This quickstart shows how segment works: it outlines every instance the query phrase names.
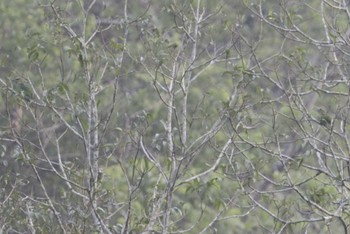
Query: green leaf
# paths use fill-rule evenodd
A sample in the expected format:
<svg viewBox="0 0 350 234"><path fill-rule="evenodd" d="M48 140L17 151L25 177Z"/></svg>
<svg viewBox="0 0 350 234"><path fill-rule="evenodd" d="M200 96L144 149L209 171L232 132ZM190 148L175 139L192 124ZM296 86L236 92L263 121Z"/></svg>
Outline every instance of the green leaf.
<svg viewBox="0 0 350 234"><path fill-rule="evenodd" d="M112 48L118 51L123 51L124 49L124 45L120 43L114 42L116 41L111 41L110 44Z"/></svg>
<svg viewBox="0 0 350 234"><path fill-rule="evenodd" d="M64 95L64 94L69 92L69 88L65 83L61 82L57 87L58 91L60 95Z"/></svg>

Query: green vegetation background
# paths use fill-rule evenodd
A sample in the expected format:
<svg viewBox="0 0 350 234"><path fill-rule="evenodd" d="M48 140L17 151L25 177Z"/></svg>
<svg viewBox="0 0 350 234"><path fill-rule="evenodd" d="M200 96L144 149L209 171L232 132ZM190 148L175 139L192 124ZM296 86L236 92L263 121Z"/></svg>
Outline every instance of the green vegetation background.
<svg viewBox="0 0 350 234"><path fill-rule="evenodd" d="M78 3L87 8L88 1L59 1L55 3L62 18L62 23L54 15L48 1L0 1L0 75L1 81L0 120L2 140L0 225L6 231L28 232L28 215L32 217L37 233L58 233L60 229L49 206L40 200L42 191L30 166L48 167L47 155L51 161L57 160L56 140L62 133L60 153L69 172L70 179L83 186L86 173L83 142L75 135L58 128L51 132L49 127L60 126L62 119L77 127L88 130L89 85L84 80L84 62L96 80L103 74L95 88L103 90L96 96L100 122L100 166L103 171L103 179L98 182L99 211L114 232L119 233L128 221L130 233L141 233L150 221L151 207L155 204L154 189L166 190L166 179L159 180L159 171L143 154L138 141L140 135L145 143L166 169L169 164L165 126L168 108L159 96L167 97L166 92L160 93L155 89L153 75L160 66L172 67L177 49L182 46L184 34L181 27L190 22L196 1L151 1L149 7L146 1L129 1L128 9L130 20L128 36L124 45L124 25L103 25L99 19L113 19L123 21L124 1L97 1L90 12L85 15ZM339 191L336 176L329 176L303 166L317 163L314 149L305 146L306 132L313 133L317 127L326 137L329 129L314 122L310 123L306 118L317 118L316 107L322 107L332 116L348 103L346 83L332 83L324 88L325 92L316 91L326 62L331 60L326 47L318 48L309 44L308 38L288 39L288 32L279 31L262 21L247 8L258 9L258 3L253 1L202 1L202 7L212 16L205 25L201 25L195 74L215 50L222 50L220 61L209 67L191 83L188 99L188 147L209 130L219 118L229 115L228 120L207 144L200 148L186 168L182 168L174 188L171 220L174 224L169 231L185 230L192 227L188 233L198 233L208 226L206 233L273 233L284 225L252 201L248 192L264 183L262 174L280 183L273 188L282 188L290 182L285 172L272 169L281 159L272 153L288 147L290 136L294 133L293 146L302 148L288 164L288 172L295 184L304 182L300 189L302 195L295 192L268 193L260 195L259 202L271 212L286 220L302 220L309 215L318 218L324 216L301 197L305 196L331 212L337 209L336 201L345 197ZM94 228L86 204L71 192L56 174L43 171L43 181L70 233L93 233ZM321 41L325 40L320 15L318 1L308 1L309 8L297 1L293 4L282 1L262 1L263 11L270 22L287 27L291 19L311 37ZM298 233L308 228L315 233L322 233L332 229L334 233L343 229L337 220L310 223L302 221L290 224L284 233ZM98 27L107 29L98 33L88 47L88 57L83 58L78 38L71 38L61 26L66 23L80 36L84 31L90 37ZM14 135L22 139L22 147L31 158L26 158L20 153L10 158L6 156L11 145L5 140ZM187 179L210 168L218 158L228 139L232 139L231 154L225 154L217 167L205 176L186 182ZM20 135L10 130L12 111L22 107ZM307 100L310 95L315 95L314 108L307 117L298 99ZM329 139L330 144L336 143L338 147L334 148L340 155L347 155L346 142L341 137ZM181 144L180 127L174 123L174 142L180 156L184 148ZM335 23L339 32L346 31L346 17L340 13ZM190 48L184 48L178 70L186 69L186 58L191 57ZM176 85L178 94L173 105L180 106L182 99L180 83ZM169 85L169 80L164 76L159 75L157 82L165 87ZM237 90L238 97L233 106L228 106L233 90ZM327 16L330 21L335 13L326 9ZM50 104L60 110L60 117L51 109ZM342 216L349 223L349 212L345 210ZM128 53L119 64L125 45ZM304 94L294 98L285 92ZM39 105L38 96L48 105ZM346 67L348 59L344 56L342 66ZM45 137L45 153L41 148ZM323 125L331 124L324 118ZM276 139L285 144L276 145ZM126 212L132 212L127 221ZM339 38L335 31L332 39ZM336 167L334 160L329 167ZM127 207L131 202L131 211ZM307 182L302 181L314 177Z"/></svg>

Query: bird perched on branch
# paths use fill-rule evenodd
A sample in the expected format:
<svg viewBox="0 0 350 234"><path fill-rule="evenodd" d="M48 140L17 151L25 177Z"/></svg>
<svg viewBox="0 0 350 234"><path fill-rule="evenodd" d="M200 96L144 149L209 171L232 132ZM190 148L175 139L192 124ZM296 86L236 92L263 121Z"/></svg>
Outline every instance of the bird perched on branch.
<svg viewBox="0 0 350 234"><path fill-rule="evenodd" d="M318 120L320 125L327 127L331 125L332 119L326 112L324 109L320 108L318 109L317 110L317 111L319 114Z"/></svg>

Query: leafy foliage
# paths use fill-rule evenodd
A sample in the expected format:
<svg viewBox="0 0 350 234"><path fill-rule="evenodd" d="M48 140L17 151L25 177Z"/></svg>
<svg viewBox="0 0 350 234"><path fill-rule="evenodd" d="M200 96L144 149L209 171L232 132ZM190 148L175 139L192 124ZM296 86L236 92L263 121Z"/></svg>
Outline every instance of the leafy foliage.
<svg viewBox="0 0 350 234"><path fill-rule="evenodd" d="M154 3L150 1L45 1L33 2L14 0L0 3L0 85L1 99L0 196L1 228L4 232L77 233L227 233L227 229L239 233L347 233L349 220L349 143L348 20L350 16L345 5L337 6L317 1L176 1L170 0Z"/></svg>

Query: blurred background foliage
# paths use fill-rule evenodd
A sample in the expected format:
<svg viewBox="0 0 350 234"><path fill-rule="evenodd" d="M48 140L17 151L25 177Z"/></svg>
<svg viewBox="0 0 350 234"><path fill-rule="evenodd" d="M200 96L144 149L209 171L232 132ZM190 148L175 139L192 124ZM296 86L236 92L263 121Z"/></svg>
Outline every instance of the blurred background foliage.
<svg viewBox="0 0 350 234"><path fill-rule="evenodd" d="M191 233L274 233L284 229L284 233L325 233L330 230L341 233L344 229L338 216L349 223L349 211L347 207L338 212L339 203L347 202L345 172L349 153L346 130L341 135L340 122L347 120L348 106L348 38L348 20L347 13L325 4L322 9L319 1L201 1L201 7L209 17L199 28L196 61L190 61L193 43L186 30L193 30L196 1L129 1L127 22L125 22L124 1L96 1L87 13L91 1L53 1L33 1L14 0L0 2L0 67L1 185L0 225L4 233L19 232L57 233L61 230L43 194L48 193L69 233L94 233L99 230L92 224L88 204L70 190L64 179L51 169L59 167L58 160L62 160L69 179L82 187L86 185L87 162L84 142L72 130L82 134L90 129L88 108L91 92L97 92L98 125L101 178L97 183L98 211L113 233L121 233L127 224L129 233L141 233L151 221L152 210L159 198L155 191L166 191L167 180L160 177L156 166L148 160L141 148L141 140L167 171L171 167L166 129L168 92L158 87L169 87L173 63L178 66L178 76L192 74L187 103L188 145L181 145L181 126L176 122L181 116L180 107L184 97L180 80L176 83L175 108L173 128L176 156L190 157L179 170L178 179L174 186L170 233L188 229ZM201 147L196 148L197 139L211 129L217 120L226 117L226 121L215 135ZM323 108L333 121L322 125L317 107ZM224 149L223 157L211 172L195 179L186 181L213 166ZM329 153L324 162L329 169L321 168L319 151ZM84 34L86 42L91 39L85 49L79 40ZM94 81L90 84L86 79L87 70ZM67 32L65 25L73 29L76 37ZM45 187L45 191L37 180L38 173ZM275 183L271 186L265 186L268 178ZM160 233L162 229L159 225L152 228ZM234 89L236 93L235 99L230 103ZM225 144L231 139L232 144L225 148ZM255 193L259 188L268 192ZM215 61L203 71L210 61ZM271 214L287 222L281 222ZM73 128L67 129L65 122Z"/></svg>

